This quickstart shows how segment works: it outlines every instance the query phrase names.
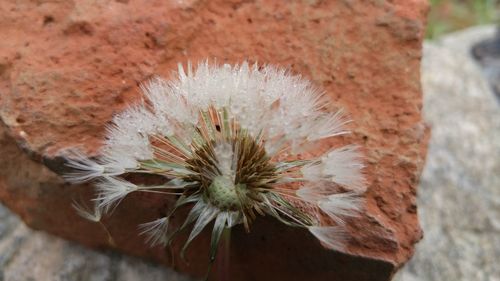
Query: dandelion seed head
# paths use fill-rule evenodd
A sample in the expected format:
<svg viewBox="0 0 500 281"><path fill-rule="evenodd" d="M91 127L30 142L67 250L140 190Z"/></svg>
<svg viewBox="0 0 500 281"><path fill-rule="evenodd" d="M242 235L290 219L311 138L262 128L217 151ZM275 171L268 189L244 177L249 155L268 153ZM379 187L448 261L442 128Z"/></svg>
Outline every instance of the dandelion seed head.
<svg viewBox="0 0 500 281"><path fill-rule="evenodd" d="M152 222L143 224L141 229L151 243L168 245L179 231L194 224L184 249L210 222L215 220L211 250L215 249L223 229L242 224L248 232L259 215L269 215L288 226L306 228L325 245L337 249L345 245L344 218L357 216L362 209L361 193L365 190L362 157L356 145L335 148L322 155L305 159L301 154L314 148L318 141L349 133L345 126L350 121L342 109L332 110L328 99L308 81L281 68L244 63L240 65L218 65L205 62L201 63L195 68L190 64L178 67L178 77L168 81L157 77L142 86L144 99L116 116L107 130L107 136L99 158L93 161L80 154L70 159L68 165L78 171L67 176L76 181L96 179L97 196L96 201L104 211L109 211L131 192L153 192L179 196L176 205L166 212L166 216ZM166 183L152 186L136 184L125 179L125 175L134 173L151 174L163 177ZM190 205L191 209L183 225L175 230L168 228L169 217L182 205ZM326 225L321 216L332 218L333 225Z"/></svg>

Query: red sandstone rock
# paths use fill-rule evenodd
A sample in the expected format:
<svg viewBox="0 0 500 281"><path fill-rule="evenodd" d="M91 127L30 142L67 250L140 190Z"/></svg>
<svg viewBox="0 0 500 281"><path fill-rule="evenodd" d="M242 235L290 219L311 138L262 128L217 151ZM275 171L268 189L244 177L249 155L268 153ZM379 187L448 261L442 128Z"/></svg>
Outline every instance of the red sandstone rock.
<svg viewBox="0 0 500 281"><path fill-rule="evenodd" d="M230 259L230 280L389 280L396 269L411 257L415 243L423 236L417 218L415 200L417 182L424 162L428 133L421 119L421 99L419 65L427 4L424 0L402 1L310 1L287 3L283 1L185 1L143 0L91 2L85 1L55 1L0 1L0 122L0 200L21 216L28 225L93 247L110 247L105 235L99 227L78 217L70 207L71 199L80 196L90 196L90 186L72 187L62 181L63 162L57 153L62 149L77 146L95 156L103 137L105 124L118 112L139 97L138 84L157 74L168 77L177 63L215 57L220 62L240 62L245 59L289 67L293 72L302 74L324 89L335 103L346 108L355 122L352 126L353 133L343 140L360 144L365 148L369 188L366 194L367 212L362 218L348 221L352 238L345 253L326 249L309 233L284 226L266 218L258 219L249 235L240 227L233 229ZM105 221L116 242L116 250L170 264L168 255L160 248L149 249L137 234L137 224L156 218L163 211L164 199L150 194L133 194ZM188 253L189 263L177 262L175 267L194 276L202 276L206 267L209 234L207 230L192 245Z"/></svg>

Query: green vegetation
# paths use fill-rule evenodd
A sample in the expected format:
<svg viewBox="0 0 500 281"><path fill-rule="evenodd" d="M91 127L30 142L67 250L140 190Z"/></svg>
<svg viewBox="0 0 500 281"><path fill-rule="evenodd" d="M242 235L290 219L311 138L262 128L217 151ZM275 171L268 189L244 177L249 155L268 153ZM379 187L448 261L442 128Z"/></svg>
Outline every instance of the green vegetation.
<svg viewBox="0 0 500 281"><path fill-rule="evenodd" d="M427 38L432 39L442 34L475 25L499 22L500 18L500 0L430 0L431 5L431 9L428 20Z"/></svg>

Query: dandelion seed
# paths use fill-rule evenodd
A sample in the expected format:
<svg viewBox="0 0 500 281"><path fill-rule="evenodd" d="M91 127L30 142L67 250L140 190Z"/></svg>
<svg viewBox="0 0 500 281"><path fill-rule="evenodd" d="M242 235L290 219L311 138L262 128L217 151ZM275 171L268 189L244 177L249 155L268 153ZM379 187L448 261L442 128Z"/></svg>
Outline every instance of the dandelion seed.
<svg viewBox="0 0 500 281"><path fill-rule="evenodd" d="M125 180L113 177L103 177L96 185L97 192L97 196L96 200L98 203L98 207L103 209L108 210L121 200L127 195L132 192L138 190L138 186L134 184Z"/></svg>
<svg viewBox="0 0 500 281"><path fill-rule="evenodd" d="M299 153L309 151L319 141L347 133L344 125L349 121L342 110L335 111L327 110L328 100L306 80L275 67L244 64L233 66L228 65L218 66L203 62L194 69L189 63L186 69L179 64L177 79L166 81L156 77L143 87L144 100L117 115L107 130L107 137L98 160L89 160L81 154L68 155L68 166L76 170L65 177L76 182L97 179L97 207L108 212L130 193L139 191L160 193L166 196L179 195L177 202L166 216L140 226L141 233L147 235L147 241L153 245L169 245L179 232L194 224L182 252L187 248L189 244L207 226L214 220L209 258L213 261L219 241L224 231L241 224L250 232L253 222L261 215L269 215L288 226L307 229L325 245L340 250L345 244L344 218L356 216L362 208L361 194L365 189L362 171L363 166L358 147L354 145L336 148L318 157L299 158ZM150 174L165 177L165 185L143 186L127 180L123 176L135 173ZM169 220L179 207L193 205L181 228L168 229ZM325 217L331 217L338 225L325 225Z"/></svg>
<svg viewBox="0 0 500 281"><path fill-rule="evenodd" d="M169 221L169 217L164 217L153 221L139 225L140 235L147 235L146 243L147 241L151 246L162 245L166 246L166 242Z"/></svg>
<svg viewBox="0 0 500 281"><path fill-rule="evenodd" d="M319 200L318 205L322 211L329 215L333 219L338 223L342 224L344 221L343 219L347 217L354 217L358 214L362 207L362 200L358 194L353 192L347 192L345 193L341 193L329 195L327 198Z"/></svg>
<svg viewBox="0 0 500 281"><path fill-rule="evenodd" d="M104 167L96 162L88 158L83 154L76 150L75 150L65 152L66 156L68 159L67 166L73 169L72 172L65 174L63 177L69 181L76 183L80 183L88 181L101 176L104 174Z"/></svg>
<svg viewBox="0 0 500 281"><path fill-rule="evenodd" d="M112 246L116 246L116 244L111 234L105 224L101 221L102 217L102 211L100 207L99 207L97 203L94 203L93 208L93 210L84 203L80 201L73 201L72 206L76 211L78 215L79 215L85 219L91 221L100 225L107 236L108 240L108 243Z"/></svg>
<svg viewBox="0 0 500 281"><path fill-rule="evenodd" d="M332 150L324 156L322 157L320 161L305 165L302 169L302 173L305 178L313 182L316 181L324 180L338 184L352 190L360 191L360 192L364 191L364 178L361 173L363 166L357 146L351 145Z"/></svg>
<svg viewBox="0 0 500 281"><path fill-rule="evenodd" d="M95 204L94 203L94 208L91 210L88 206L81 202L75 201L72 203L72 207L77 211L77 214L86 219L93 222L100 222L102 213L100 208Z"/></svg>
<svg viewBox="0 0 500 281"><path fill-rule="evenodd" d="M324 227L320 226L312 226L308 229L316 238L330 247L330 248L338 250L343 250L345 247L346 234L345 230L341 227L335 226L328 226Z"/></svg>

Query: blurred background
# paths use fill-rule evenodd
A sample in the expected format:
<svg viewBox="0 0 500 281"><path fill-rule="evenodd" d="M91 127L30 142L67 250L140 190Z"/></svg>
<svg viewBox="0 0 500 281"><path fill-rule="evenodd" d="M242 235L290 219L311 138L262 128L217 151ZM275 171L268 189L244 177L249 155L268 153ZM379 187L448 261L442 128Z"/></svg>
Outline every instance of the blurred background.
<svg viewBox="0 0 500 281"><path fill-rule="evenodd" d="M500 281L500 81L500 0L430 0L431 5L422 62L421 78L424 95L424 117L432 130L429 150L419 189L418 200L419 216L426 237L417 245L415 256L394 278L399 281L456 280ZM59 280L189 280L165 268L115 253L97 252L46 234L32 231L23 225L17 217L0 205L0 280L54 280L54 275ZM47 253L48 248L58 250Z"/></svg>
<svg viewBox="0 0 500 281"><path fill-rule="evenodd" d="M419 219L424 232L424 239L417 245L415 255L398 273L394 279L398 281L451 280L481 280L500 281L500 27L500 0L430 0L431 4L421 67L421 77L424 99L424 117L432 131L426 162L419 186L418 197Z"/></svg>
<svg viewBox="0 0 500 281"><path fill-rule="evenodd" d="M445 34L472 26L488 24L497 22L499 20L500 10L500 0L430 0L431 8L428 18L428 24L426 38L429 39L434 39Z"/></svg>

